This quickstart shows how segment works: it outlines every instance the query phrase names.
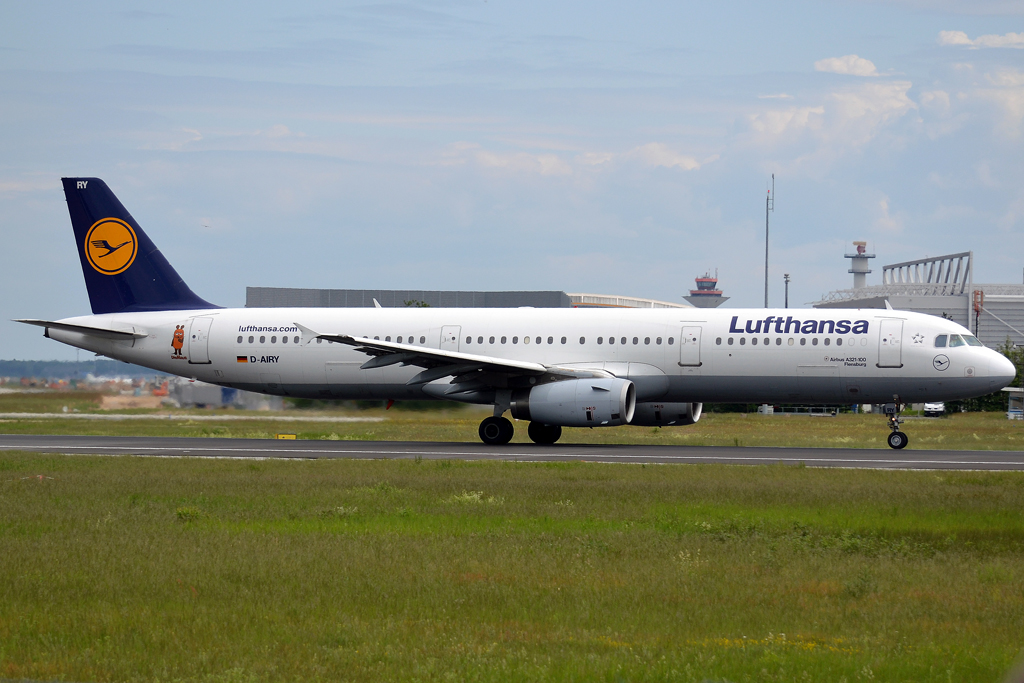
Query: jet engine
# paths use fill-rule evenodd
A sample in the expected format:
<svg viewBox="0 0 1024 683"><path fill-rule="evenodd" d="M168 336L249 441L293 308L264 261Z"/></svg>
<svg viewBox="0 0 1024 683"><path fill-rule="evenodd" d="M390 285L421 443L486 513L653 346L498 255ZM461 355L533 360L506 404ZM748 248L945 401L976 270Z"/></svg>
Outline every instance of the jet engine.
<svg viewBox="0 0 1024 683"><path fill-rule="evenodd" d="M636 391L632 381L620 378L594 378L559 381L513 392L510 408L513 418L550 425L584 427L627 425L633 417L636 404Z"/></svg>
<svg viewBox="0 0 1024 683"><path fill-rule="evenodd" d="M694 424L699 420L702 413L702 403L638 403L630 424L638 426L669 426L676 425L681 426Z"/></svg>

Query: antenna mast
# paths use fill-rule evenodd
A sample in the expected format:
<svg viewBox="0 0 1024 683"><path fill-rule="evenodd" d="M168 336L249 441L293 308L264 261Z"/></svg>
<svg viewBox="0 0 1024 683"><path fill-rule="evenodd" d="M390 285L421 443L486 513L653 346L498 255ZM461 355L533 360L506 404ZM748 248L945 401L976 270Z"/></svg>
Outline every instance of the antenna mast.
<svg viewBox="0 0 1024 683"><path fill-rule="evenodd" d="M769 213L774 211L774 172L772 175L771 188L767 190L766 203L765 262L764 308L768 308L768 292L769 246Z"/></svg>

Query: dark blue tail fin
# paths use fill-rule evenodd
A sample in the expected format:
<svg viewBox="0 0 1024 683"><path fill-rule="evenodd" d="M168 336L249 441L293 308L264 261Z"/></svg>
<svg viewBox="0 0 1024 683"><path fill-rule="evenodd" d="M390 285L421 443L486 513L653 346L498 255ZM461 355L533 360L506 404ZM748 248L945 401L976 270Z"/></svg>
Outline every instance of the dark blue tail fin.
<svg viewBox="0 0 1024 683"><path fill-rule="evenodd" d="M200 309L218 308L193 293L103 181L97 178L62 178L63 185L79 252L93 314L141 311Z"/></svg>

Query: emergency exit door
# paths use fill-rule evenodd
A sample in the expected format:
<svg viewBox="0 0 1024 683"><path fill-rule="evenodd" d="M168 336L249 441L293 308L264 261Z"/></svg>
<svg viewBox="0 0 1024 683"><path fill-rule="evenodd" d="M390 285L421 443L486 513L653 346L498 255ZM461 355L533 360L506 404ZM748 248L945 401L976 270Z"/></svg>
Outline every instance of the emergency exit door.
<svg viewBox="0 0 1024 683"><path fill-rule="evenodd" d="M904 321L895 319L883 319L880 324L879 333L878 359L877 368L902 368L902 334Z"/></svg>
<svg viewBox="0 0 1024 683"><path fill-rule="evenodd" d="M208 317L197 317L191 319L188 338L189 351L188 356L188 362L191 364L210 364L209 353L209 333L214 318Z"/></svg>

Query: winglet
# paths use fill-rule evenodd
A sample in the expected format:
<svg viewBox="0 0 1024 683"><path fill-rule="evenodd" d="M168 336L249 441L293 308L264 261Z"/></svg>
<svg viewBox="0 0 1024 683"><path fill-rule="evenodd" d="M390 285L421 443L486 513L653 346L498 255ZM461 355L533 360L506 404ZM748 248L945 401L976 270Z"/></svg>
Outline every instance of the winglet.
<svg viewBox="0 0 1024 683"><path fill-rule="evenodd" d="M890 303L888 299L885 299L885 303L886 309L890 310L894 310Z"/></svg>
<svg viewBox="0 0 1024 683"><path fill-rule="evenodd" d="M322 335L309 328L304 326L297 322L292 322L302 333L302 335L305 340L305 344L307 345Z"/></svg>
<svg viewBox="0 0 1024 683"><path fill-rule="evenodd" d="M374 298L372 299L375 307L379 309L382 308L381 304L375 299L377 298Z"/></svg>

